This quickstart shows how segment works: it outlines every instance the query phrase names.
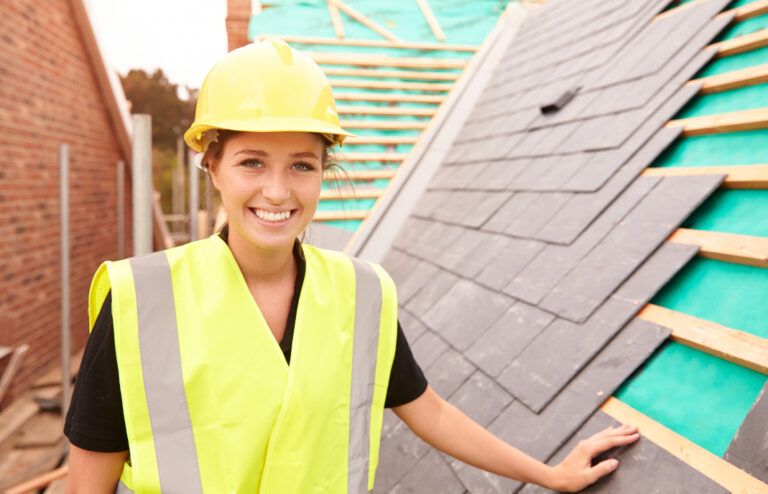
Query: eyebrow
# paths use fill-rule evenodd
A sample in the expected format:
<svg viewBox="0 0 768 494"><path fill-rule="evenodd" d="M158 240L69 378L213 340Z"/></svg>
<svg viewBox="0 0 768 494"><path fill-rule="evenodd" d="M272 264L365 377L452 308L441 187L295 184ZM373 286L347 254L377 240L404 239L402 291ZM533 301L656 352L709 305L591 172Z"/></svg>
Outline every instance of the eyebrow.
<svg viewBox="0 0 768 494"><path fill-rule="evenodd" d="M256 149L244 149L236 152L234 156L241 154L250 154L265 157L269 157L268 153L262 150ZM317 155L309 151L302 152L290 154L292 158L309 158L320 159Z"/></svg>

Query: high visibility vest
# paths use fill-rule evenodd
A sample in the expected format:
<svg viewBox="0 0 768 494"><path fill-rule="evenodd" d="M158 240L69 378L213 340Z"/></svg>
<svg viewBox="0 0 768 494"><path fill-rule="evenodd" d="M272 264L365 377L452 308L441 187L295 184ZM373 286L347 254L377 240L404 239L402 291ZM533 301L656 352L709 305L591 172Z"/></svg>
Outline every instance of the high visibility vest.
<svg viewBox="0 0 768 494"><path fill-rule="evenodd" d="M372 489L377 464L384 405L397 336L396 294L393 283L382 268L341 254L304 245L306 272L297 308L290 367L261 313L227 244L217 236L146 256L102 264L94 277L88 301L91 328L109 289L112 294L112 309L118 370L130 454L116 492L180 494L258 493L262 494L359 493Z"/></svg>

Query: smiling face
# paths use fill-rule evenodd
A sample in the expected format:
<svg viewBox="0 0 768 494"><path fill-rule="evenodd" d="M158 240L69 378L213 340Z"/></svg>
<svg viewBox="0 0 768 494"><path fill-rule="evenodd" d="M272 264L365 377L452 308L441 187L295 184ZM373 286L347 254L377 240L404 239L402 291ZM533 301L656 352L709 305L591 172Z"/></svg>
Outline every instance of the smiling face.
<svg viewBox="0 0 768 494"><path fill-rule="evenodd" d="M209 170L214 185L221 194L223 206L227 213L230 227L230 243L243 241L258 250L272 250L291 249L294 241L312 220L318 204L322 183L325 147L322 138L318 134L299 132L242 132L226 139L219 159L211 160Z"/></svg>

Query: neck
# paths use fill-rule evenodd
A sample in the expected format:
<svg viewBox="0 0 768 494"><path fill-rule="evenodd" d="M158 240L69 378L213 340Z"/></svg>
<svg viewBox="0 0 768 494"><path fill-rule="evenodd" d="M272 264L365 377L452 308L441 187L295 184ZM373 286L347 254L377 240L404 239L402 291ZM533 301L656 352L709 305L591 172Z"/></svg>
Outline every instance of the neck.
<svg viewBox="0 0 768 494"><path fill-rule="evenodd" d="M293 244L280 249L264 249L250 243L235 230L230 227L228 241L228 245L249 287L259 283L272 283L281 281L288 277L295 278L297 268L293 256Z"/></svg>

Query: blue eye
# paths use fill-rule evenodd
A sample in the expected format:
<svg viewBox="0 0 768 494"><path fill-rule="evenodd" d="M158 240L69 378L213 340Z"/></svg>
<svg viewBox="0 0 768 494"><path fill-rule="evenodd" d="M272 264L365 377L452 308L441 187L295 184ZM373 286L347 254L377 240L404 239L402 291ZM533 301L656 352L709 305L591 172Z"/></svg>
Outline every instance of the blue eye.
<svg viewBox="0 0 768 494"><path fill-rule="evenodd" d="M298 163L294 163L293 167L298 170L301 171L311 171L316 170L314 166L308 163L304 162L296 162Z"/></svg>
<svg viewBox="0 0 768 494"><path fill-rule="evenodd" d="M263 166L262 162L258 160L254 159L247 159L240 162L240 165L243 166L250 168L254 168Z"/></svg>

